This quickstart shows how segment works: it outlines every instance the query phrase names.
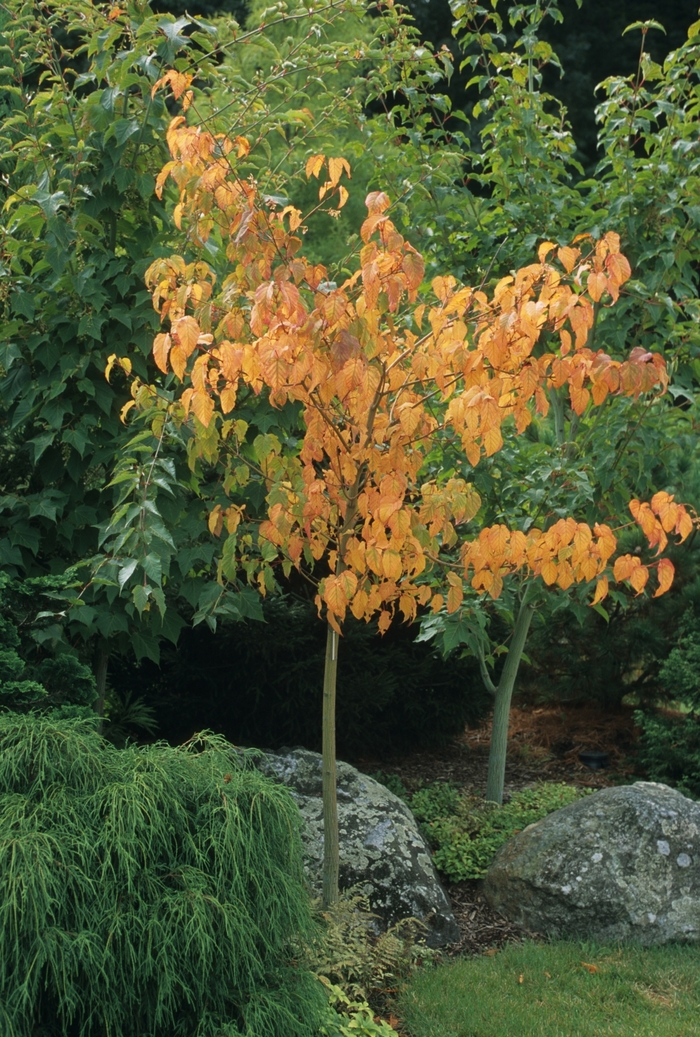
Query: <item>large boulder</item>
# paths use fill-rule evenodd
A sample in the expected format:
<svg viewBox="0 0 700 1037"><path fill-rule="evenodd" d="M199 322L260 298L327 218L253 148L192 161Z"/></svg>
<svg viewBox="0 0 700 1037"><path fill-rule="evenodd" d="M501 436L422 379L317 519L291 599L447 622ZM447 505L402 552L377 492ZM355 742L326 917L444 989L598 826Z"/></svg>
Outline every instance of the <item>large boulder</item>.
<svg viewBox="0 0 700 1037"><path fill-rule="evenodd" d="M432 862L430 852L407 805L384 786L346 763L337 762L337 777L341 890L356 886L368 897L372 909L386 926L408 917L416 917L428 925L426 940L430 946L441 946L460 940L460 931ZM322 884L323 826L321 755L298 748L262 755L255 763L266 775L289 787L303 818L302 837L307 875L313 890L320 895Z"/></svg>
<svg viewBox="0 0 700 1037"><path fill-rule="evenodd" d="M490 904L508 918L532 930L558 937L634 941L647 946L677 940L694 942L700 940L700 805L665 785L639 781L631 786L606 788L553 813L514 836L501 848L485 878L485 894Z"/></svg>

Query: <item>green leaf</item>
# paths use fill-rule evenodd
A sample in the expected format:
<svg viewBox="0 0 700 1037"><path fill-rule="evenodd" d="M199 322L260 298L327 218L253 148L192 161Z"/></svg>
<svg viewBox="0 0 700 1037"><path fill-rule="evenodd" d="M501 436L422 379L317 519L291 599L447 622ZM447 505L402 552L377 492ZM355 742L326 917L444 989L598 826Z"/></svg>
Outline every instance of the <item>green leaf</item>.
<svg viewBox="0 0 700 1037"><path fill-rule="evenodd" d="M78 335L86 335L100 342L102 337L101 332L102 327L107 319L105 314L91 312L83 315L78 326Z"/></svg>
<svg viewBox="0 0 700 1037"><path fill-rule="evenodd" d="M140 125L137 119L119 119L113 125L113 134L118 144L122 145L132 136L140 132ZM122 172L132 174L128 181L133 180L133 171L126 169ZM117 180L120 190L125 190Z"/></svg>
<svg viewBox="0 0 700 1037"><path fill-rule="evenodd" d="M130 641L138 662L143 658L151 659L157 666L160 662L160 650L157 640L152 636L142 627L134 627L130 632Z"/></svg>
<svg viewBox="0 0 700 1037"><path fill-rule="evenodd" d="M157 554L150 553L141 560L141 565L148 577L159 587L162 582L162 563L160 558Z"/></svg>
<svg viewBox="0 0 700 1037"><path fill-rule="evenodd" d="M632 31L639 29L644 33L651 28L659 30L666 34L666 31L662 24L652 19L649 19L645 21L636 21L627 26L622 33L623 36Z"/></svg>
<svg viewBox="0 0 700 1037"><path fill-rule="evenodd" d="M56 431L43 433L35 437L28 441L33 447L33 459L35 465L37 463L47 448L51 446L56 436Z"/></svg>
<svg viewBox="0 0 700 1037"><path fill-rule="evenodd" d="M151 586L139 584L133 588L132 593L133 602L140 616L141 616L148 603L152 590Z"/></svg>
<svg viewBox="0 0 700 1037"><path fill-rule="evenodd" d="M123 589L125 585L136 570L138 563L138 559L129 559L124 565L120 567L117 578L120 589Z"/></svg>
<svg viewBox="0 0 700 1037"><path fill-rule="evenodd" d="M158 27L172 44L187 46L189 42L187 37L180 35L180 31L187 26L192 24L189 18L183 17L174 21L162 20L158 23Z"/></svg>
<svg viewBox="0 0 700 1037"><path fill-rule="evenodd" d="M68 619L75 620L87 626L91 625L97 614L95 609L87 604L83 604L80 608L71 608L68 613Z"/></svg>
<svg viewBox="0 0 700 1037"><path fill-rule="evenodd" d="M11 305L14 312L20 314L30 321L33 321L35 316L35 300L33 296L27 292L16 292L11 297Z"/></svg>
<svg viewBox="0 0 700 1037"><path fill-rule="evenodd" d="M154 194L155 190L155 178L149 173L144 173L137 176L136 183L137 191L144 200L151 198Z"/></svg>

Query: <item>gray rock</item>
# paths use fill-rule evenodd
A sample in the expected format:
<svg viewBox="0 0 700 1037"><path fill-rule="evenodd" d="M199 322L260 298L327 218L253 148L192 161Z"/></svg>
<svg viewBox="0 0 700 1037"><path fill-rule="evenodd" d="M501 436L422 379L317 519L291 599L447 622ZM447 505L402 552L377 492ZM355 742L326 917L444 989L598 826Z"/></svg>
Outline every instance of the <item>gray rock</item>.
<svg viewBox="0 0 700 1037"><path fill-rule="evenodd" d="M551 814L517 834L501 848L483 882L489 903L509 919L531 930L557 937L633 941L647 946L675 940L693 942L700 940L700 805L665 785L640 781L630 786L607 788Z"/></svg>
<svg viewBox="0 0 700 1037"><path fill-rule="evenodd" d="M447 897L440 884L429 850L407 805L381 784L345 763L337 762L337 775L341 890L356 886L367 895L372 909L387 927L406 917L416 917L428 925L426 940L432 947L442 946L459 940L460 932ZM323 827L321 755L298 748L276 754L266 753L256 761L256 766L272 779L288 786L299 806L303 821L302 836L305 853L305 866L312 889L320 896L322 885Z"/></svg>

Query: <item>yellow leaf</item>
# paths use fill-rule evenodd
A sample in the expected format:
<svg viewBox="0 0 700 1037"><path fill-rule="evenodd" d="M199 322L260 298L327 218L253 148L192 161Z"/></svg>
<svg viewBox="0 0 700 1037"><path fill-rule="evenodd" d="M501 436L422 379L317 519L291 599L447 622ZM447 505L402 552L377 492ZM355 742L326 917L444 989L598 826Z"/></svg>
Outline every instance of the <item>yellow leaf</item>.
<svg viewBox="0 0 700 1037"><path fill-rule="evenodd" d="M125 424L125 419L128 412L131 408L135 406L135 400L130 400L121 408L120 413L120 420Z"/></svg>
<svg viewBox="0 0 700 1037"><path fill-rule="evenodd" d="M368 596L365 590L359 590L354 596L350 604L350 606L352 613L356 619L360 620L365 618L368 601Z"/></svg>
<svg viewBox="0 0 700 1037"><path fill-rule="evenodd" d="M597 581L595 594L591 605L595 605L604 600L608 593L609 585L608 578L604 576Z"/></svg>
<svg viewBox="0 0 700 1037"><path fill-rule="evenodd" d="M457 611L461 604L463 599L463 590L461 578L456 577L457 581L456 583L452 581L453 573L448 573L451 585L448 592L447 601L447 612L451 614Z"/></svg>
<svg viewBox="0 0 700 1037"><path fill-rule="evenodd" d="M485 432L482 437L483 444L486 455L490 457L501 449L503 445L502 435L499 427L492 427Z"/></svg>
<svg viewBox="0 0 700 1037"><path fill-rule="evenodd" d="M593 301L598 302L602 296L608 289L608 280L605 274L601 272L590 272L587 281L587 291Z"/></svg>
<svg viewBox="0 0 700 1037"><path fill-rule="evenodd" d="M181 73L176 70L171 69L153 85L151 92L151 97L154 97L156 92L165 84L169 84L175 98L178 99L189 86L193 78L192 74Z"/></svg>
<svg viewBox="0 0 700 1037"><path fill-rule="evenodd" d="M224 512L228 534L233 534L238 527L242 518L242 508L236 505L232 505Z"/></svg>
<svg viewBox="0 0 700 1037"><path fill-rule="evenodd" d="M183 380L186 368L187 355L180 345L176 345L171 350L169 359L173 371L180 380Z"/></svg>
<svg viewBox="0 0 700 1037"><path fill-rule="evenodd" d="M320 584L319 588L322 597L330 612L337 616L342 620L344 618L346 609L348 604L348 597L345 591L345 586L339 577L329 576Z"/></svg>
<svg viewBox="0 0 700 1037"><path fill-rule="evenodd" d="M577 415L581 415L584 411L590 399L590 395L587 389L570 384L570 394L571 404L573 409Z"/></svg>
<svg viewBox="0 0 700 1037"><path fill-rule="evenodd" d="M547 585L551 585L555 583L557 579L557 567L555 561L549 560L542 568L540 575Z"/></svg>
<svg viewBox="0 0 700 1037"><path fill-rule="evenodd" d="M615 286L619 286L626 282L631 276L631 270L630 265L625 256L620 253L611 254L606 258L605 265L610 279Z"/></svg>
<svg viewBox="0 0 700 1037"><path fill-rule="evenodd" d="M346 159L339 157L331 157L328 162L329 175L331 186L335 187L338 184L344 170L350 178L351 173L349 164Z"/></svg>
<svg viewBox="0 0 700 1037"><path fill-rule="evenodd" d="M223 517L221 507L217 504L209 514L207 522L210 533L215 536L219 536L223 527Z"/></svg>
<svg viewBox="0 0 700 1037"><path fill-rule="evenodd" d="M430 603L431 608L433 613L437 613L442 609L444 602L444 597L440 594L435 594L432 599Z"/></svg>
<svg viewBox="0 0 700 1037"><path fill-rule="evenodd" d="M598 966L581 961L581 965L591 974L597 973L599 971Z"/></svg>
<svg viewBox="0 0 700 1037"><path fill-rule="evenodd" d="M161 371L167 374L168 368L167 360L171 345L171 336L168 334L159 334L154 338L153 353L156 364Z"/></svg>
<svg viewBox="0 0 700 1037"><path fill-rule="evenodd" d="M637 593L641 594L649 578L649 571L648 567L640 564L632 572L630 576L630 583Z"/></svg>
<svg viewBox="0 0 700 1037"><path fill-rule="evenodd" d="M538 256L540 263L544 263L547 257L552 250L556 248L556 244L550 241L545 241L539 246L538 251Z"/></svg>
<svg viewBox="0 0 700 1037"><path fill-rule="evenodd" d="M676 527L676 533L680 535L681 542L685 540L695 528L694 523L691 517L683 507L682 511Z"/></svg>
<svg viewBox="0 0 700 1037"><path fill-rule="evenodd" d="M196 320L190 316L185 316L180 318L173 323L172 330L173 335L183 351L184 356L187 357L194 351L201 334L200 328Z"/></svg>
<svg viewBox="0 0 700 1037"><path fill-rule="evenodd" d="M366 196L365 205L370 213L383 213L389 208L391 203L387 194L382 191L375 191L370 193Z"/></svg>
<svg viewBox="0 0 700 1037"><path fill-rule="evenodd" d="M409 251L404 256L402 262L402 269L406 275L409 287L413 290L418 288L422 282L424 274L424 262L421 256L417 252Z"/></svg>
<svg viewBox="0 0 700 1037"><path fill-rule="evenodd" d="M318 178L325 161L325 155L313 155L307 160L305 172L308 180L311 176Z"/></svg>
<svg viewBox="0 0 700 1037"><path fill-rule="evenodd" d="M564 267L567 273L571 272L576 264L580 254L579 250L568 246L566 246L558 249L557 257Z"/></svg>
<svg viewBox="0 0 700 1037"><path fill-rule="evenodd" d="M665 593L671 586L673 582L675 574L675 568L672 562L667 558L662 558L657 565L657 570L658 586L653 597L658 597Z"/></svg>
<svg viewBox="0 0 700 1037"><path fill-rule="evenodd" d="M358 582L356 574L348 570L344 570L337 578L345 596L348 601L353 597L357 588Z"/></svg>
<svg viewBox="0 0 700 1037"><path fill-rule="evenodd" d="M240 136L236 136L234 142L237 147L237 157L240 158L247 157L251 149L250 143L247 138Z"/></svg>
<svg viewBox="0 0 700 1037"><path fill-rule="evenodd" d="M132 370L132 364L130 359L126 357L119 357L115 354L113 354L108 357L108 361L105 370L105 376L108 381L112 370L115 365L119 367L128 375L130 375Z"/></svg>
<svg viewBox="0 0 700 1037"><path fill-rule="evenodd" d="M638 557L627 554L621 556L616 559L613 569L614 579L619 582L629 579L635 568L642 565Z"/></svg>
<svg viewBox="0 0 700 1037"><path fill-rule="evenodd" d="M383 576L382 553L376 546L369 546L366 550L366 559L367 565L372 572L379 576Z"/></svg>
<svg viewBox="0 0 700 1037"><path fill-rule="evenodd" d="M233 410L235 406L237 395L237 390L235 386L228 385L219 394L222 412L225 414Z"/></svg>
<svg viewBox="0 0 700 1037"><path fill-rule="evenodd" d="M192 393L190 407L194 414L204 427L208 427L214 412L214 402L208 393L201 391L196 391Z"/></svg>
<svg viewBox="0 0 700 1037"><path fill-rule="evenodd" d="M382 561L383 575L388 579L399 580L403 572L401 555L397 552L392 550L387 550L383 552Z"/></svg>

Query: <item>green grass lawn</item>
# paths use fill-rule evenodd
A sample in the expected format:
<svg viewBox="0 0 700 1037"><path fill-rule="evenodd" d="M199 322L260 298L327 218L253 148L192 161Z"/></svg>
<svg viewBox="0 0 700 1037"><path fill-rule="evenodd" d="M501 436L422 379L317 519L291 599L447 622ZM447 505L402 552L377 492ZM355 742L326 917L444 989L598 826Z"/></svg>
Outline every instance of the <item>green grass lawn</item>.
<svg viewBox="0 0 700 1037"><path fill-rule="evenodd" d="M510 946L492 957L467 958L416 973L400 999L400 1016L411 1037L700 1037L700 947L676 946L649 949L568 943L530 944Z"/></svg>

